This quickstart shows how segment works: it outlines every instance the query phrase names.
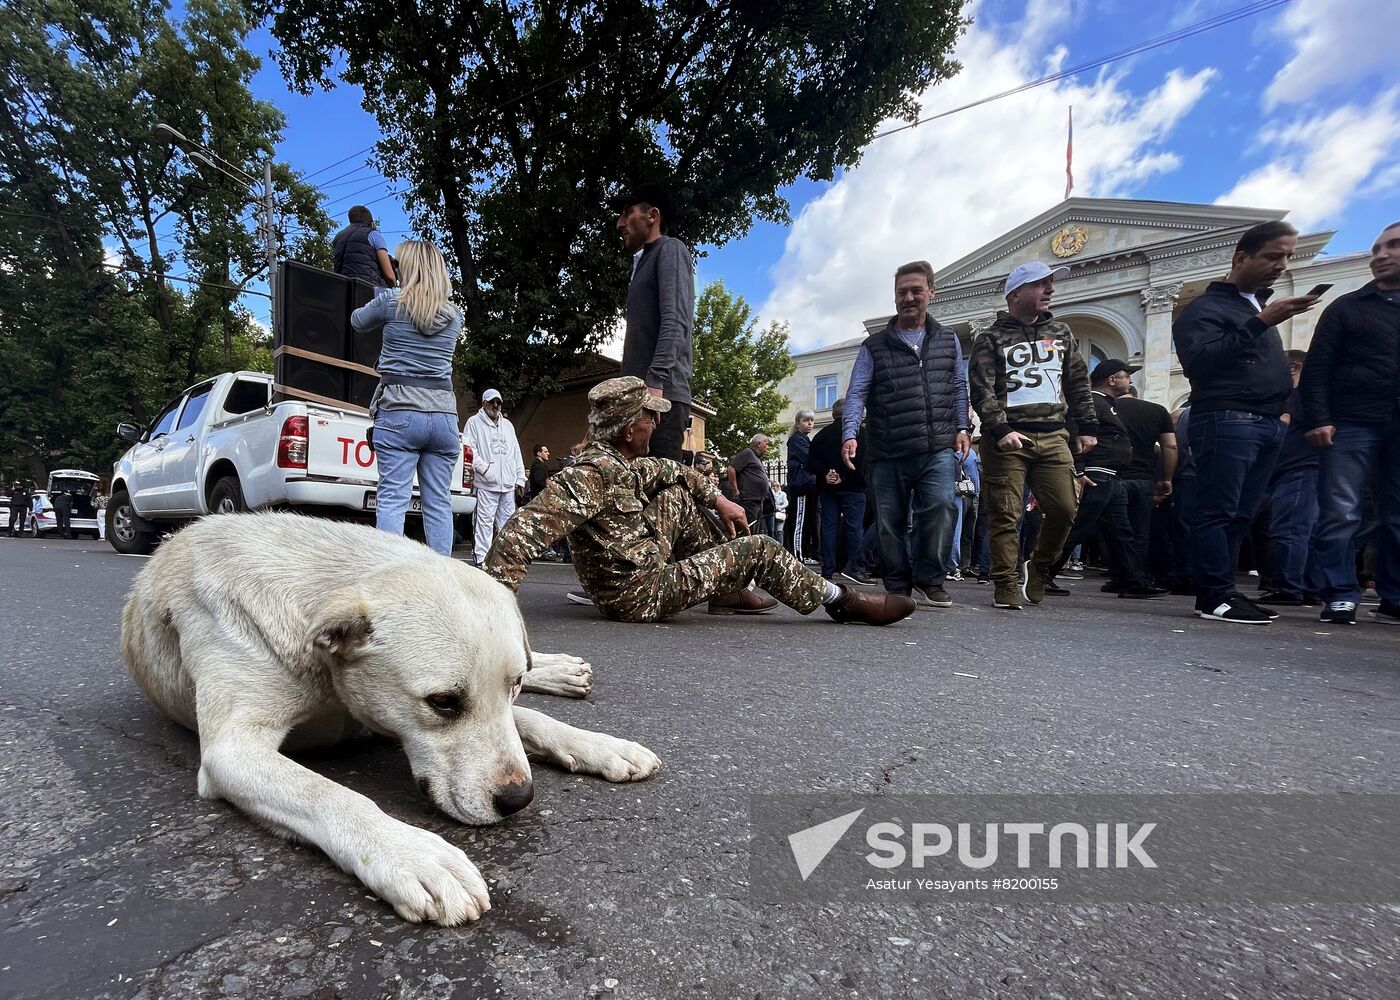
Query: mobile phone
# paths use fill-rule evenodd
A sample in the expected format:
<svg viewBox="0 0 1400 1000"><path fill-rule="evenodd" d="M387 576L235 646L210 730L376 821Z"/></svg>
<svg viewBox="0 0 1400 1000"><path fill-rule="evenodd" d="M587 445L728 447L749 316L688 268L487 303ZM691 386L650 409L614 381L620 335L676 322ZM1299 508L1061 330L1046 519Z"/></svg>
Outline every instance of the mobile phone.
<svg viewBox="0 0 1400 1000"><path fill-rule="evenodd" d="M1306 294L1310 297L1320 297L1334 286L1330 283L1323 283L1315 286Z"/></svg>

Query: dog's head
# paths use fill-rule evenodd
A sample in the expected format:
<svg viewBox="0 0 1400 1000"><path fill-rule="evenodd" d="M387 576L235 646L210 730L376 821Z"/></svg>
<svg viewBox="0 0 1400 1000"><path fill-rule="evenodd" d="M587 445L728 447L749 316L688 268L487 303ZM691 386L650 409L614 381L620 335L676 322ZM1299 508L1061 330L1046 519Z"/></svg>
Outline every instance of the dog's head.
<svg viewBox="0 0 1400 1000"><path fill-rule="evenodd" d="M489 824L528 805L533 793L531 774L511 709L531 662L528 640L513 594L484 574L444 559L378 572L330 595L312 625L308 651L314 667L326 670L339 698L355 718L375 731L397 738L405 748L416 782L440 809L464 823Z"/></svg>

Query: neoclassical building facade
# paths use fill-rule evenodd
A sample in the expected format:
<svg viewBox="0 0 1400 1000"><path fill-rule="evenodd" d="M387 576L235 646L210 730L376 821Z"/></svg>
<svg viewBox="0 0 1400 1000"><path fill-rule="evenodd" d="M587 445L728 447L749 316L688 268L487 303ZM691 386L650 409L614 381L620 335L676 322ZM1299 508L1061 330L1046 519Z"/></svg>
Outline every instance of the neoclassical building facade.
<svg viewBox="0 0 1400 1000"><path fill-rule="evenodd" d="M1069 267L1071 273L1055 285L1054 313L1072 327L1091 366L1097 360L1117 357L1143 366L1134 379L1141 396L1173 409L1189 390L1173 348L1170 329L1174 316L1212 281L1224 276L1239 235L1260 222L1286 218L1287 211L1137 200L1071 198L957 261L937 268L937 291L929 312L961 335L965 354L977 332L988 327L1004 304L1001 285L1012 268L1031 259ZM786 418L805 408L817 411L819 425L830 421L830 404L844 393L861 337L794 356L798 369L780 386L791 402ZM1324 303L1369 281L1369 252L1322 256L1334 232L1300 234L1293 264L1276 285L1276 295L1302 294L1319 283L1332 283ZM1307 349L1319 309L1286 322L1281 329L1285 347ZM871 290L873 299L892 300L893 270L901 261L890 261L888 286ZM867 333L881 329L890 319L889 313L865 321Z"/></svg>

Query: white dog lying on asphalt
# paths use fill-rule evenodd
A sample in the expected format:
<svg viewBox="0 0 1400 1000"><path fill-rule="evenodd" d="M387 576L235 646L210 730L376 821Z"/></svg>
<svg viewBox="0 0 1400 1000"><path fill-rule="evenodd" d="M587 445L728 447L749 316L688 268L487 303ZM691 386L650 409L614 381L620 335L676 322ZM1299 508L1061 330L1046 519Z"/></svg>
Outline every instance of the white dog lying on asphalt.
<svg viewBox="0 0 1400 1000"><path fill-rule="evenodd" d="M200 745L199 795L227 800L275 831L316 845L409 920L453 925L477 919L490 905L485 881L463 852L435 834L391 818L367 798L296 763L279 751L330 745L369 730L401 741L418 785L440 809L463 823L490 824L525 807L534 794L527 754L615 782L646 780L660 767L658 757L637 743L568 726L533 710L512 706L520 690L584 697L591 688L591 667L576 657L531 652L515 597L485 574L407 539L362 526L278 513L206 517L167 540L136 579L123 614L122 651L134 680L162 712L198 733Z"/></svg>

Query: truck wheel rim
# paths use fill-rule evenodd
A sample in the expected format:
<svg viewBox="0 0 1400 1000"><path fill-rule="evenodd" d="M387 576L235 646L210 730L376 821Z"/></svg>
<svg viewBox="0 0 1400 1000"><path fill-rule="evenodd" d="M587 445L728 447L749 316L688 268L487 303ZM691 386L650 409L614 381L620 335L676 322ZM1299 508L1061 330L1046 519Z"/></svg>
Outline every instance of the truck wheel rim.
<svg viewBox="0 0 1400 1000"><path fill-rule="evenodd" d="M117 538L125 543L133 540L135 533L133 529L130 509L125 506L120 506L113 511L113 531Z"/></svg>
<svg viewBox="0 0 1400 1000"><path fill-rule="evenodd" d="M216 513L221 514L229 514L237 512L237 509L232 498L226 496L221 499L216 508Z"/></svg>

